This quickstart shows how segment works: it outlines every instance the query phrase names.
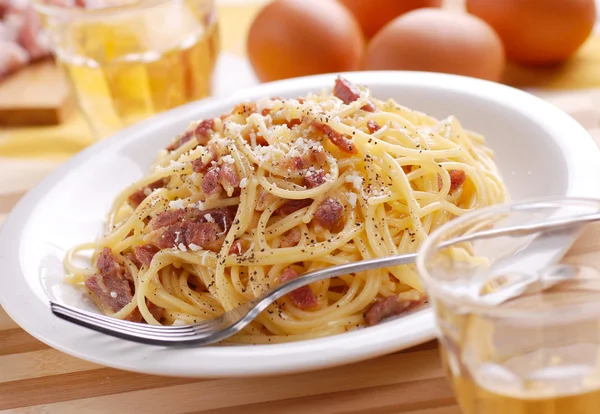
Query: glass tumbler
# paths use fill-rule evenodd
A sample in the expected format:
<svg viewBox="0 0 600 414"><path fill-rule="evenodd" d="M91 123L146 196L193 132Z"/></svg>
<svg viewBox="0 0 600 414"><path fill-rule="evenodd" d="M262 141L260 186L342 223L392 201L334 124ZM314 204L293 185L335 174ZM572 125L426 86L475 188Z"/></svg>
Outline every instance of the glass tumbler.
<svg viewBox="0 0 600 414"><path fill-rule="evenodd" d="M600 414L600 244L597 237L600 225L593 223L528 235L494 237L448 247L439 246L446 240L483 230L533 224L575 216L600 213L600 200L570 199L553 199L503 205L480 210L451 221L434 232L421 248L417 264L435 313L443 364L464 414Z"/></svg>
<svg viewBox="0 0 600 414"><path fill-rule="evenodd" d="M100 8L62 7L37 0L36 8L41 15L55 53L71 84L79 106L97 138L104 137L128 125L141 120L153 114L209 95L212 74L219 48L219 36L214 0L145 0L111 2Z"/></svg>

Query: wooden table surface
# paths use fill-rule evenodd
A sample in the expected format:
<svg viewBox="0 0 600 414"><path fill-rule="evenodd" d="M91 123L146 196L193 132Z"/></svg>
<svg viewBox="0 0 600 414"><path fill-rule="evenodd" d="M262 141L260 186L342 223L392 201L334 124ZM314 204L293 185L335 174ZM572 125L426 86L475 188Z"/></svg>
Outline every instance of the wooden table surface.
<svg viewBox="0 0 600 414"><path fill-rule="evenodd" d="M420 414L460 414L441 369L436 342L431 342L409 350L356 364L314 372L276 377L245 379L189 379L162 377L133 373L107 368L66 355L38 341L18 327L0 307L0 412L23 413L197 413L302 413L314 411L319 413ZM77 113L60 127L7 129L0 130L0 223L19 198L41 178L70 156L91 142L85 125ZM577 57L562 67L537 71L513 69L509 72L510 83L537 87L536 93L560 107L577 119L600 144L600 88L600 39L596 37L590 40ZM243 36L257 6L236 5L221 7L224 51L243 54ZM575 248L573 253L595 256L600 250L600 227L593 227Z"/></svg>

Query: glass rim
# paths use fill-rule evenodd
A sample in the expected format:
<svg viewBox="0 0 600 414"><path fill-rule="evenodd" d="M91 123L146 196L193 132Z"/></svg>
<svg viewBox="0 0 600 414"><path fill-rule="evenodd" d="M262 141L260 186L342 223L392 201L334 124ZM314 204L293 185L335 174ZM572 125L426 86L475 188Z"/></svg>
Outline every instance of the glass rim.
<svg viewBox="0 0 600 414"><path fill-rule="evenodd" d="M172 2L177 1L178 0L136 0L120 5L110 6L112 7L90 9L79 7L68 7L49 4L44 3L43 0L34 0L33 5L36 10L44 16L63 17L67 16L76 17L98 16L114 14L122 12L129 12ZM214 0L204 0L207 2L214 4Z"/></svg>
<svg viewBox="0 0 600 414"><path fill-rule="evenodd" d="M426 262L430 252L435 251L440 238L445 234L478 217L496 215L512 211L521 206L528 206L533 207L538 204L541 208L545 203L559 206L568 204L575 205L596 205L600 211L600 199L580 197L558 196L544 197L528 198L490 206L473 211L449 221L433 231L420 247L417 254L416 264L418 273L429 296L437 297L453 304L477 313L498 316L537 316L556 312L556 309L528 309L508 308L500 306L488 306L471 302L465 302L464 297L451 294L440 286L436 278L432 277L428 269ZM600 312L600 302L596 303L585 303L571 306L568 311L575 312L595 310Z"/></svg>

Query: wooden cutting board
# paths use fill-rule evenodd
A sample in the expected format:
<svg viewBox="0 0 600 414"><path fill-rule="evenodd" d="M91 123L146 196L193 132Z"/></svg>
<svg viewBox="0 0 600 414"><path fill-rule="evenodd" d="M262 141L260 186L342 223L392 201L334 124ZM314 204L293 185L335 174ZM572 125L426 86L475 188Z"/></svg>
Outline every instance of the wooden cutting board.
<svg viewBox="0 0 600 414"><path fill-rule="evenodd" d="M0 126L29 126L58 125L69 115L75 106L73 97L70 92L68 83L65 77L51 58L31 65L0 81Z"/></svg>

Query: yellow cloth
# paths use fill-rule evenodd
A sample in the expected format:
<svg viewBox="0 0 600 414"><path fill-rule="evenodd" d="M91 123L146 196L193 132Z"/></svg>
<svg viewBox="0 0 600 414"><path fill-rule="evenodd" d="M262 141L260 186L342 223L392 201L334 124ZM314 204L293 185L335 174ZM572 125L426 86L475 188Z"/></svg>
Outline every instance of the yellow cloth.
<svg viewBox="0 0 600 414"><path fill-rule="evenodd" d="M59 162L73 155L94 141L85 122L79 113L75 112L62 125L50 127L0 128L0 164L3 157L31 162L46 160ZM505 82L518 87L533 87L553 89L600 88L600 36L598 35L589 40L573 58L561 66L552 68L530 69L510 67L507 71ZM259 7L255 5L247 6L228 6L219 8L221 27L222 50L240 55L244 55L246 32Z"/></svg>

